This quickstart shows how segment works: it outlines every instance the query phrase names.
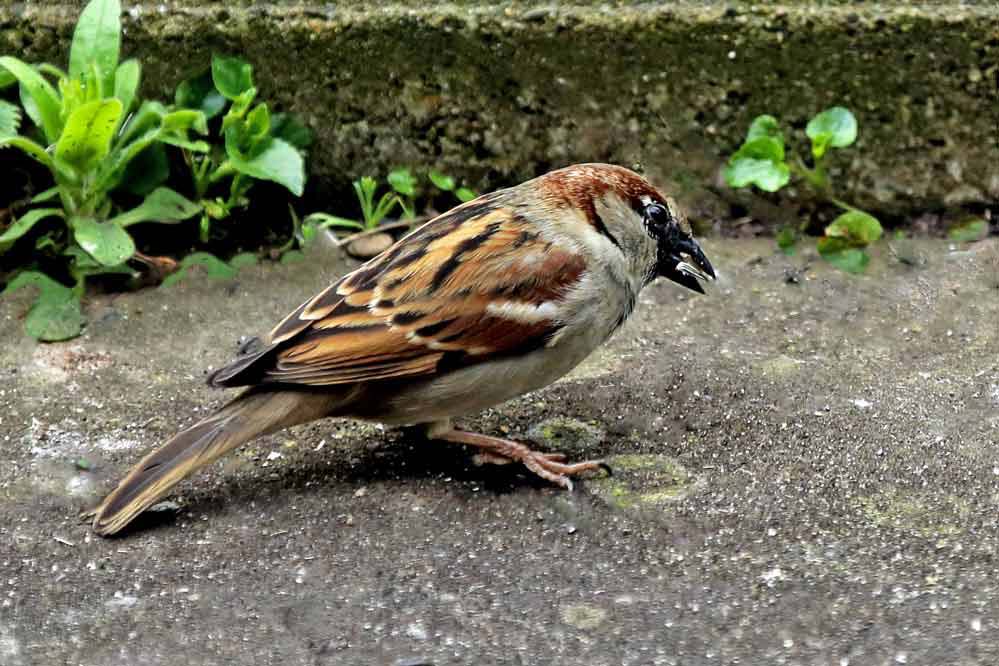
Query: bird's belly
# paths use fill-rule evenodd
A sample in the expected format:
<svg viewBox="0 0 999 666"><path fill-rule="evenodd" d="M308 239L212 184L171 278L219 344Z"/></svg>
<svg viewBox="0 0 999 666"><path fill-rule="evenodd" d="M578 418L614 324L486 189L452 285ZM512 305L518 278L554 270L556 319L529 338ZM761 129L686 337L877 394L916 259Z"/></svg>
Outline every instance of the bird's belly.
<svg viewBox="0 0 999 666"><path fill-rule="evenodd" d="M556 347L547 347L536 350L524 356L496 359L458 369L437 377L400 384L377 402L365 401L353 416L393 425L404 425L430 422L477 412L547 385L565 375L589 355L606 336L595 336L591 334L567 337Z"/></svg>

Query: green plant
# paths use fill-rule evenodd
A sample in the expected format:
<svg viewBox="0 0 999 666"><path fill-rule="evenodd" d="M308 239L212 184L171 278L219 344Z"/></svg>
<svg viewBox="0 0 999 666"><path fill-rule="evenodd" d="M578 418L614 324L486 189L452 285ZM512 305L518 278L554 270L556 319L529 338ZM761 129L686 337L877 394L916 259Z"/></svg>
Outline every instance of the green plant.
<svg viewBox="0 0 999 666"><path fill-rule="evenodd" d="M212 222L225 219L237 208L245 207L248 203L247 195L256 180L270 180L283 186L296 196L302 195L305 179L303 151L312 143L312 132L288 114L271 114L266 103L253 104L258 91L254 84L252 66L239 58L214 55L210 69L181 83L175 91L175 102L178 107L200 111L209 121L226 111L219 126L220 135L207 152L182 148L184 160L190 169L195 198L203 208L200 224L201 241L208 242ZM211 195L228 181L227 196Z"/></svg>
<svg viewBox="0 0 999 666"><path fill-rule="evenodd" d="M416 179L408 168L399 168L392 171L388 174L387 180L389 184L398 196L398 203L403 211L403 219L413 220L416 216L416 206L415 201L418 190L418 183Z"/></svg>
<svg viewBox="0 0 999 666"><path fill-rule="evenodd" d="M192 152L206 151L207 143L191 139L189 132L206 133L206 118L200 110L170 110L157 102L145 101L134 111L142 67L136 59L119 62L121 33L119 0L92 0L81 13L71 42L68 72L48 63L33 66L11 56L0 57L0 84L19 84L21 107L34 126L34 131L21 133L22 110L9 103L0 104L0 147L17 148L49 169L55 185L31 199L32 205L58 201L58 205L32 208L0 233L0 255L45 219L62 219L63 225L49 228L35 239L34 265L12 277L3 294L31 285L39 290L26 322L27 333L41 340L63 340L79 334L84 322L79 306L87 277L109 273L132 273L126 263L137 251L127 227L142 222L174 223L197 214L202 208L162 184L167 174L134 168L159 144L171 144ZM110 196L119 187L144 194L140 204L122 211ZM68 287L42 270L40 263L60 265L72 284Z"/></svg>
<svg viewBox="0 0 999 666"><path fill-rule="evenodd" d="M408 168L399 168L390 172L387 179L390 185L398 196L398 203L403 210L403 219L414 219L416 215L416 198L421 192L418 180ZM451 193L461 202L466 202L478 196L472 189L463 186L458 188L455 179L432 169L428 174L428 178L435 187L443 192Z"/></svg>
<svg viewBox="0 0 999 666"><path fill-rule="evenodd" d="M408 214L407 209L412 212L414 203L405 201L394 191L385 192L376 200L378 182L370 176L365 176L353 182L353 188L363 217L359 220L343 217L323 212L312 213L306 216L297 227L296 234L300 236L303 245L308 245L319 230L333 227L361 231L369 231L377 228L396 205L404 209L404 216L410 219L414 216ZM401 184L400 170L393 172L397 186Z"/></svg>
<svg viewBox="0 0 999 666"><path fill-rule="evenodd" d="M353 182L353 187L362 211L364 229L372 229L379 225L383 220L400 201L399 197L392 192L386 192L375 202L378 187L378 183L373 177L365 176Z"/></svg>
<svg viewBox="0 0 999 666"><path fill-rule="evenodd" d="M451 193L462 202L466 202L474 199L477 195L474 191L467 187L458 187L455 179L440 172L432 170L427 174L432 183L440 190Z"/></svg>
<svg viewBox="0 0 999 666"><path fill-rule="evenodd" d="M192 268L201 267L207 277L214 279L230 279L236 276L240 269L258 263L258 259L255 254L248 252L238 254L227 262L220 259L211 253L203 252L195 252L184 257L179 263L176 271L165 277L160 287L168 287L180 281L186 277Z"/></svg>
<svg viewBox="0 0 999 666"><path fill-rule="evenodd" d="M352 183L361 213L361 219L357 220L322 212L313 213L305 217L299 225L297 221L295 235L303 246L309 243L320 229L333 228L351 229L360 232L369 232L379 227L397 205L402 211L401 221L391 226L406 226L416 219L417 199L421 193L418 180L409 168L396 168L388 174L387 181L392 190L378 195L379 185L377 180L367 175ZM436 171L429 171L428 178L438 190L451 193L462 202L473 199L477 194L467 187L456 187L455 180Z"/></svg>
<svg viewBox="0 0 999 666"><path fill-rule="evenodd" d="M955 242L971 242L981 240L989 235L989 226L987 220L974 216L968 216L958 221L948 229L948 238Z"/></svg>
<svg viewBox="0 0 999 666"><path fill-rule="evenodd" d="M883 230L879 221L872 215L840 200L833 195L828 170L829 148L844 148L853 144L857 136L857 121L850 111L842 107L833 107L814 116L805 127L811 146L811 168L797 155L789 162L786 158L784 137L776 118L763 114L754 119L741 146L731 157L723 175L729 186L736 188L755 186L767 192L776 192L789 183L792 175L800 178L823 200L844 210L826 229L816 245L820 256L838 268L853 273L863 272L870 260L865 248L882 236ZM778 232L777 241L782 251L791 253L800 234L807 226L807 222L797 229L785 227Z"/></svg>

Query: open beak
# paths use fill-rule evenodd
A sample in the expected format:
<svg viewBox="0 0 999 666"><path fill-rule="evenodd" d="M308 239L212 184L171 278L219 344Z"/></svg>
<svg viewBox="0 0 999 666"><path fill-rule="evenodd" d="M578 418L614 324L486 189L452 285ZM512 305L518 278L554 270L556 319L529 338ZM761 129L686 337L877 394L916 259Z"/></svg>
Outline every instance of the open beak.
<svg viewBox="0 0 999 666"><path fill-rule="evenodd" d="M705 294L701 281L713 281L716 276L714 269L697 242L690 238L685 238L672 243L671 252L666 260L660 262L660 275L698 293Z"/></svg>

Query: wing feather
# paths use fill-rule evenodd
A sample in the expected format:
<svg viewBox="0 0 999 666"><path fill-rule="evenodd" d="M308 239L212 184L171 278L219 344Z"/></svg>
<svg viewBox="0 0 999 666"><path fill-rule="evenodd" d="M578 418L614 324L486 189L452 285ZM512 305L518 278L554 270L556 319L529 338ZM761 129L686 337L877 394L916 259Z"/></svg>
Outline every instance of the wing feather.
<svg viewBox="0 0 999 666"><path fill-rule="evenodd" d="M269 345L249 358L240 357L213 375L211 382L225 387L265 381L319 386L431 375L441 370L446 357L448 369L545 345L561 328L557 304L582 278L586 263L572 248L562 247L542 237L535 225L504 204L499 192L467 203L429 222L377 257L337 281L287 315L270 333Z"/></svg>

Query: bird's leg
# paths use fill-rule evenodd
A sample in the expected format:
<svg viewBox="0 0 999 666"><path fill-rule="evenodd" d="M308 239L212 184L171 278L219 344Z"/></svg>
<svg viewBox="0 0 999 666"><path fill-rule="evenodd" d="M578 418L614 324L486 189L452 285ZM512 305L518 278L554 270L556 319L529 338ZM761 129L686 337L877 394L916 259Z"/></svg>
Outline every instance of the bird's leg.
<svg viewBox="0 0 999 666"><path fill-rule="evenodd" d="M519 442L491 436L454 429L449 422L433 424L428 428L427 436L431 439L469 445L479 449L478 459L483 462L498 464L504 464L515 461L523 464L538 476L567 489L572 490L571 477L588 471L603 470L610 474L612 470L607 463L601 460L586 461L573 464L562 463L565 458L564 454L537 452Z"/></svg>

